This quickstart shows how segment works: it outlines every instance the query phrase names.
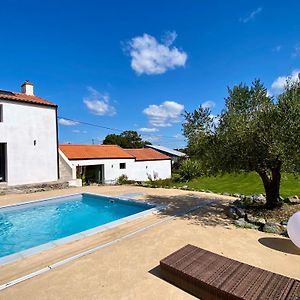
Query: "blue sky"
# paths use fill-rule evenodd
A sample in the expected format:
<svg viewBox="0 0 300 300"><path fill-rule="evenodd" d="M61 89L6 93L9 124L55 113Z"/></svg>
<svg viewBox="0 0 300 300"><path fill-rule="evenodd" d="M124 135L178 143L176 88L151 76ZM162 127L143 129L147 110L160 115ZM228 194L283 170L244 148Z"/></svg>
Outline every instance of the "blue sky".
<svg viewBox="0 0 300 300"><path fill-rule="evenodd" d="M59 104L59 116L121 130L137 130L154 143L172 147L182 147L185 143L181 135L182 111L191 110L200 105L210 105L215 116L223 108L228 86L243 82L249 83L255 78L261 78L272 95L279 94L287 75L295 76L300 67L300 1L203 1L197 0L175 1L88 1L30 1L3 1L1 6L0 89L18 91L21 84L26 78L35 84L35 94ZM60 119L59 134L60 142L85 143L98 142L113 131L72 122Z"/></svg>

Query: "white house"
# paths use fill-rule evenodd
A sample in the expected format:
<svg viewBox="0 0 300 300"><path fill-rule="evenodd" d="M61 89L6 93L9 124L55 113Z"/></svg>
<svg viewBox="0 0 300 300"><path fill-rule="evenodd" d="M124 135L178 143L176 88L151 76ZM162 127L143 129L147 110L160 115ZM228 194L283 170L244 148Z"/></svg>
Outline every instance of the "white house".
<svg viewBox="0 0 300 300"><path fill-rule="evenodd" d="M172 149L162 146L158 145L145 145L145 147L154 149L155 150L170 157L172 161L172 164L177 163L179 159L186 158L187 156L185 153Z"/></svg>
<svg viewBox="0 0 300 300"><path fill-rule="evenodd" d="M169 157L154 150L145 148L139 149L123 149L116 145L89 145L65 144L59 146L61 178L72 180L83 177L90 182L104 183L108 184L115 183L118 178L122 175L126 175L129 180L140 181L146 181L150 179L165 179L171 177L171 161Z"/></svg>
<svg viewBox="0 0 300 300"><path fill-rule="evenodd" d="M33 85L26 81L22 86L22 92L18 93L0 90L0 185L13 185L30 184L55 181L58 181L58 149L57 126L57 106L52 103L34 95L33 90Z"/></svg>

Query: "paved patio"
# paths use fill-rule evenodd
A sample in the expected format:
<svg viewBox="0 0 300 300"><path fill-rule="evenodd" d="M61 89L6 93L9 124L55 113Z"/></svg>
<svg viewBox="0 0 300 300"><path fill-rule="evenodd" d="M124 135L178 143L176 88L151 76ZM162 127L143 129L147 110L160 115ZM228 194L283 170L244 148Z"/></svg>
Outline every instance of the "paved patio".
<svg viewBox="0 0 300 300"><path fill-rule="evenodd" d="M262 268L298 279L300 279L300 251L291 244L289 240L282 237L253 230L240 229L236 228L222 215L221 210L222 205L233 198L217 195L168 189L151 189L128 186L104 187L88 187L22 195L9 195L0 197L0 205L13 203L84 191L110 195L117 195L135 192L145 194L140 198L159 203L170 204L170 208L162 214L146 216L102 233L65 245L54 248L5 266L0 267L0 284L32 272L57 261L104 243L126 236L126 238L109 246L6 289L0 292L0 299L193 299L192 296L173 286L161 279L157 268L160 259L181 247L189 243L228 257ZM207 199L214 200L211 204L175 219L169 217L201 204ZM137 232L146 226L147 230ZM129 236L133 232L137 233Z"/></svg>

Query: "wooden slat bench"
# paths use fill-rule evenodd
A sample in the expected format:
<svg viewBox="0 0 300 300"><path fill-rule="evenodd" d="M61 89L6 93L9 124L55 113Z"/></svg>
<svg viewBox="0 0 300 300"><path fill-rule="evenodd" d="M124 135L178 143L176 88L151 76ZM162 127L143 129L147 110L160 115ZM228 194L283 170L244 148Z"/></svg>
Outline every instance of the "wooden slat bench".
<svg viewBox="0 0 300 300"><path fill-rule="evenodd" d="M287 299L300 300L300 281L293 279L261 269L233 260L199 248L192 245L187 245L160 261L160 268L162 277L169 282L198 297L205 300L216 299L249 299L258 300L268 299L272 300L281 299Z"/></svg>

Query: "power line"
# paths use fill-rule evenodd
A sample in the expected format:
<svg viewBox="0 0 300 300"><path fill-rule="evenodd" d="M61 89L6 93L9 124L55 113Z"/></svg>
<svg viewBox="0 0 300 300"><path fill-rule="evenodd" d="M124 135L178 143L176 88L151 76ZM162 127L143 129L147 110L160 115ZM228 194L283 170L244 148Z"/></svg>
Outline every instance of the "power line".
<svg viewBox="0 0 300 300"><path fill-rule="evenodd" d="M112 131L122 132L125 131L117 128L115 128L109 127L97 124L85 122L84 121L76 120L69 118L64 117L62 116L58 116L58 119L62 119L76 123L76 124L73 125L79 124L91 126L100 128ZM173 136L156 135L146 134L142 133L143 136L154 137L166 138L171 139L177 139L177 140L179 139Z"/></svg>
<svg viewBox="0 0 300 300"><path fill-rule="evenodd" d="M116 128L112 128L96 124L94 124L82 121L72 119L64 117L58 116L59 119L63 119L69 121L81 124L95 127L99 127L100 128L109 130L114 131L122 132L124 131Z"/></svg>

